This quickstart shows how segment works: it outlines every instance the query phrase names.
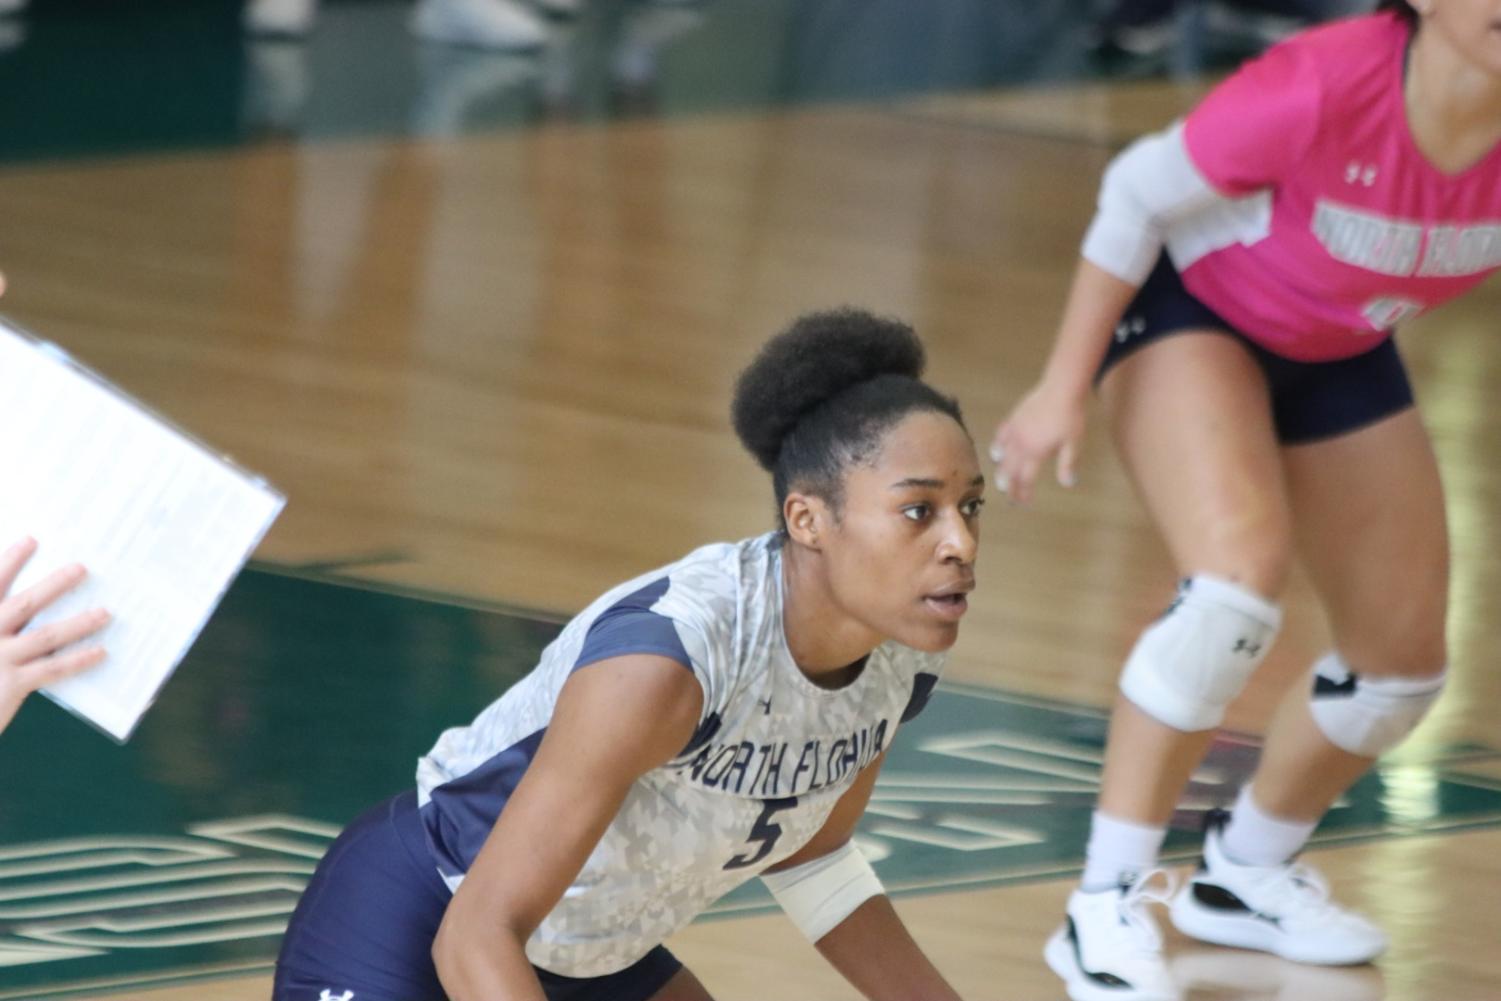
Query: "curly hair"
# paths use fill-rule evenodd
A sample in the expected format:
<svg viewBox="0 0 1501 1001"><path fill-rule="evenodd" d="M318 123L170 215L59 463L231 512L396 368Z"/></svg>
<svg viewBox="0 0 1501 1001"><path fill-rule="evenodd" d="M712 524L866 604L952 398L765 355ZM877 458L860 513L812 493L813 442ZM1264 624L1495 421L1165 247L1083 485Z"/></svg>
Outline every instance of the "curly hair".
<svg viewBox="0 0 1501 1001"><path fill-rule="evenodd" d="M958 403L919 380L926 362L923 346L909 325L852 308L806 313L763 346L756 359L739 375L731 408L733 426L743 445L772 476L779 521L786 496L792 487L823 498L838 513L842 503L844 474L850 466L874 460L885 432L911 412L930 411L945 414L964 426Z"/></svg>

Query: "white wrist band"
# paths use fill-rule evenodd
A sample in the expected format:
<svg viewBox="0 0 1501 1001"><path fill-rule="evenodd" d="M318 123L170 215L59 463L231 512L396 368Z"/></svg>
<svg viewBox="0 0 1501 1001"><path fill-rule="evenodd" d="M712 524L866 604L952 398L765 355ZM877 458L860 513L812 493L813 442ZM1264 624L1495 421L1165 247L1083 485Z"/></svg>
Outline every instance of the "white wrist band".
<svg viewBox="0 0 1501 1001"><path fill-rule="evenodd" d="M778 872L763 872L760 877L790 919L810 942L816 942L844 920L867 899L884 893L884 887L869 863L851 840L835 851L793 868Z"/></svg>

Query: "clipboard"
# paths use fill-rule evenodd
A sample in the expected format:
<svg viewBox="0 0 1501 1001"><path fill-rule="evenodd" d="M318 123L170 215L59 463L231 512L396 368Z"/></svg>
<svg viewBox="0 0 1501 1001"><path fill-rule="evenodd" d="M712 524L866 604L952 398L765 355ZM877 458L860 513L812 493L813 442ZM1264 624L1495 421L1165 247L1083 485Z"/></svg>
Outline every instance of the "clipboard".
<svg viewBox="0 0 1501 1001"><path fill-rule="evenodd" d="M55 346L0 318L0 545L31 535L40 544L11 590L14 594L61 565L80 561L90 573L82 583L34 618L28 629L98 606L111 611L111 623L85 642L102 644L109 654L102 664L41 691L50 699L123 745L130 737L285 504L281 492L129 396Z"/></svg>

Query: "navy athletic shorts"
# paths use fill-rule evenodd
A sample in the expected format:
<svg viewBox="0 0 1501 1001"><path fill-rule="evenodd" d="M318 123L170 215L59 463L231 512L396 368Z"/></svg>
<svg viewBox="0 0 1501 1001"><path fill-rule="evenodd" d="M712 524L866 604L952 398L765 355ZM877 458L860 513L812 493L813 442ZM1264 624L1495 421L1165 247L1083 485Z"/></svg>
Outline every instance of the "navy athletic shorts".
<svg viewBox="0 0 1501 1001"><path fill-rule="evenodd" d="M1197 329L1213 329L1241 341L1261 367L1270 390L1274 425L1279 442L1292 445L1333 437L1361 428L1412 406L1413 395L1404 364L1390 336L1369 351L1355 357L1329 362L1303 362L1285 358L1256 344L1189 293L1165 253L1126 310L1096 377L1096 384L1113 365L1148 344L1171 335Z"/></svg>
<svg viewBox="0 0 1501 1001"><path fill-rule="evenodd" d="M324 1001L352 995L354 1001L447 1001L430 956L431 947L451 895L431 858L413 790L379 804L355 820L336 840L318 866L291 918L277 963L272 1001ZM549 1001L646 1001L681 969L681 962L660 944L635 964L616 973L594 978L569 978L534 967Z"/></svg>

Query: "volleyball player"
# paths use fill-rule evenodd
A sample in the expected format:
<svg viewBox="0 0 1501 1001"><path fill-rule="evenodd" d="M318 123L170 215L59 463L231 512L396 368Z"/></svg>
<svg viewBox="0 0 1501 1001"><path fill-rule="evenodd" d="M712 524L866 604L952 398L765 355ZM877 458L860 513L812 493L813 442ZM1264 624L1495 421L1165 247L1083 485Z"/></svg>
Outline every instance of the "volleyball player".
<svg viewBox="0 0 1501 1001"><path fill-rule="evenodd" d="M1168 896L1153 870L1172 810L1231 702L1268 651L1282 622L1279 599L1294 551L1304 560L1330 620L1334 644L1277 710L1258 768L1230 813L1210 816L1201 868L1172 899L1171 920L1189 936L1313 963L1360 963L1381 954L1387 938L1372 922L1333 902L1317 872L1293 860L1334 800L1422 721L1444 686L1448 545L1439 472L1391 328L1464 292L1501 266L1501 5L1494 0L1394 0L1377 12L1300 33L1239 70L1178 123L1129 147L1108 168L1055 344L1041 379L996 431L997 482L1023 502L1053 456L1059 481L1071 483L1091 383L1096 381L1120 453L1182 578L1176 600L1140 637L1121 674L1083 879L1044 954L1076 1001L1176 999L1148 902Z"/></svg>
<svg viewBox="0 0 1501 1001"><path fill-rule="evenodd" d="M446 731L417 767L416 789L378 806L348 827L321 861L289 925L276 972L275 1001L351 996L361 1001L705 1001L711 995L662 943L725 893L757 875L827 960L870 999L942 1001L957 997L905 930L852 836L896 731L928 701L972 590L983 479L957 404L920 381L923 348L908 326L850 310L806 315L769 343L740 378L732 407L736 432L771 477L779 513L777 530L742 541L709 545L607 592L570 622L528 675L465 726ZM663 503L693 504L688 491ZM765 996L779 996L769 969Z"/></svg>

